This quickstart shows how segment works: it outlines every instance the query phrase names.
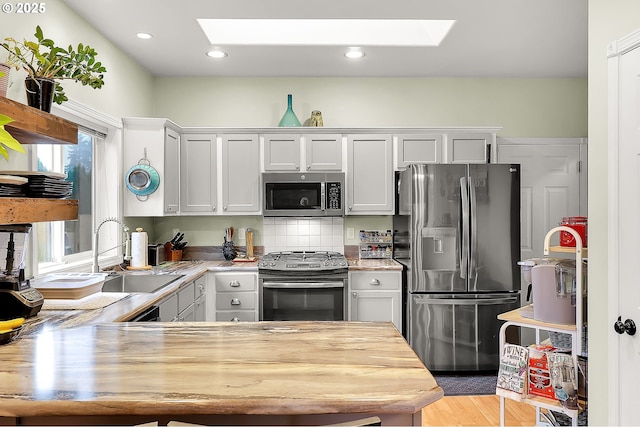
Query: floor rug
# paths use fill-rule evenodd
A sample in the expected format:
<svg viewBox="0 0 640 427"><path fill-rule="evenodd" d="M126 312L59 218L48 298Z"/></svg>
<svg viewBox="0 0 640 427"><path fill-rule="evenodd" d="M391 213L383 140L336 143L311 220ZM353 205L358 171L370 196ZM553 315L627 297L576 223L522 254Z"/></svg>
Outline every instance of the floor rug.
<svg viewBox="0 0 640 427"><path fill-rule="evenodd" d="M437 383L444 391L445 396L474 395L486 395L495 394L497 379L497 375L493 374L489 375L471 374L467 375L433 375Z"/></svg>

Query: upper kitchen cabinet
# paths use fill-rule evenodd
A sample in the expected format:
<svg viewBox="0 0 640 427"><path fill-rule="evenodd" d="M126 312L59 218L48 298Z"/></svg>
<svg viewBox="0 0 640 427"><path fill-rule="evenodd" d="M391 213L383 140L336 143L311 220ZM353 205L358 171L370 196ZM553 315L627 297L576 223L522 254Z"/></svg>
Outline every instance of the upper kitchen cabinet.
<svg viewBox="0 0 640 427"><path fill-rule="evenodd" d="M342 134L312 133L308 134L264 134L264 171L341 171L343 167L342 163L343 153Z"/></svg>
<svg viewBox="0 0 640 427"><path fill-rule="evenodd" d="M260 151L259 138L257 134L227 134L222 137L222 198L223 214L261 214L260 193Z"/></svg>
<svg viewBox="0 0 640 427"><path fill-rule="evenodd" d="M348 163L346 175L347 181L347 208L345 212L348 215L392 215L394 207L394 180L392 151L392 136L383 134L365 134L361 135L354 134L347 136L347 155Z"/></svg>
<svg viewBox="0 0 640 427"><path fill-rule="evenodd" d="M410 163L442 163L442 156L444 134L407 134L405 135L399 135L395 137L396 161L397 161L396 170L405 169Z"/></svg>
<svg viewBox="0 0 640 427"><path fill-rule="evenodd" d="M0 96L0 113L15 119L12 123L5 125L5 129L23 144L78 144L78 126L74 123L6 98ZM0 224L29 223L33 222L74 220L78 218L78 200L39 198L23 198L3 197L0 206Z"/></svg>
<svg viewBox="0 0 640 427"><path fill-rule="evenodd" d="M495 145L496 133L449 133L446 137L446 148L444 152L445 157L443 162L448 163L489 163L490 159L489 149Z"/></svg>
<svg viewBox="0 0 640 427"><path fill-rule="evenodd" d="M183 134L180 141L180 213L197 213L202 214L217 212L217 189L218 183L217 170L217 143L215 134Z"/></svg>
<svg viewBox="0 0 640 427"><path fill-rule="evenodd" d="M342 160L342 153L343 147L341 134L305 134L302 138L306 158L305 171L340 171L343 169Z"/></svg>
<svg viewBox="0 0 640 427"><path fill-rule="evenodd" d="M404 170L410 163L489 163L491 159L491 153L494 149L497 129L493 128L484 130L466 129L443 129L430 133L428 128L425 133L399 134L394 137L395 165L395 170Z"/></svg>
<svg viewBox="0 0 640 427"><path fill-rule="evenodd" d="M179 166L180 138L179 127L167 119L151 118L123 118L124 126L124 144L123 157L125 173L138 164L148 164L158 172L159 182L157 189L149 195L137 195L130 191L125 191L124 200L124 216L156 216L175 215L179 208Z"/></svg>
<svg viewBox="0 0 640 427"><path fill-rule="evenodd" d="M300 171L300 135L294 134L264 134L264 171Z"/></svg>

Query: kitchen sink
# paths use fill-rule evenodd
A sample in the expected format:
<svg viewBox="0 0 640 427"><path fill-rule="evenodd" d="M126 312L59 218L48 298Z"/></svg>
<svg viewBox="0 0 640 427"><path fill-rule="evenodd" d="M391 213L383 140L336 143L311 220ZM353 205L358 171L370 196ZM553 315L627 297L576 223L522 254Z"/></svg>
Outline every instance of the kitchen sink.
<svg viewBox="0 0 640 427"><path fill-rule="evenodd" d="M118 274L120 275L110 276L105 280L102 290L104 292L125 292L152 293L157 291L175 281L185 276L184 275L170 274Z"/></svg>

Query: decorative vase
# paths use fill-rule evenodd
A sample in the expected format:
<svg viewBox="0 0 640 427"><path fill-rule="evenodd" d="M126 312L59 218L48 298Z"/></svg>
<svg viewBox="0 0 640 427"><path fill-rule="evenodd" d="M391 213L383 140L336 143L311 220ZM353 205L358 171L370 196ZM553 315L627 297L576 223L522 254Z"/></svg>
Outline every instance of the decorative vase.
<svg viewBox="0 0 640 427"><path fill-rule="evenodd" d="M0 63L0 73L2 73L2 75L0 75L0 97L6 97L8 87L10 67L4 63Z"/></svg>
<svg viewBox="0 0 640 427"><path fill-rule="evenodd" d="M25 80L25 85L28 105L46 112L50 112L54 96L56 82L50 79L44 79L38 78L34 79L28 76Z"/></svg>
<svg viewBox="0 0 640 427"><path fill-rule="evenodd" d="M280 121L278 127L300 127L301 124L297 117L292 108L292 95L288 93L288 104L287 109Z"/></svg>
<svg viewBox="0 0 640 427"><path fill-rule="evenodd" d="M231 261L237 257L237 252L234 246L234 245L233 241L227 241L226 236L222 248L223 255L225 259L226 260Z"/></svg>

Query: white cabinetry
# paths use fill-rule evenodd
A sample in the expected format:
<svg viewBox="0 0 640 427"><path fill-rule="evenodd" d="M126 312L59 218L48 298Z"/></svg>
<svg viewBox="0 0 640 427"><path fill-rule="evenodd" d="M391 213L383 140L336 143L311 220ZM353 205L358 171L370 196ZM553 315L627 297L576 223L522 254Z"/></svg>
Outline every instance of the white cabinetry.
<svg viewBox="0 0 640 427"><path fill-rule="evenodd" d="M148 196L139 198L128 190L124 190L124 216L160 216L177 214L179 206L179 128L173 123L166 119L146 118L123 118L124 125L123 162L125 173L145 158L160 176L159 185L156 191Z"/></svg>
<svg viewBox="0 0 640 427"><path fill-rule="evenodd" d="M346 214L392 215L394 206L394 180L392 151L392 135L381 134L359 135L354 134L347 137L347 153L348 165L346 174L347 186L347 205Z"/></svg>
<svg viewBox="0 0 640 427"><path fill-rule="evenodd" d="M405 134L399 134L394 137L395 147L396 170L402 170L412 163L488 163L490 159L490 152L496 141L496 132L477 132L473 131L463 132L443 129L441 133L428 133L426 128L425 133Z"/></svg>
<svg viewBox="0 0 640 427"><path fill-rule="evenodd" d="M342 159L342 134L320 134L264 134L264 171L339 171L343 170Z"/></svg>
<svg viewBox="0 0 640 427"><path fill-rule="evenodd" d="M180 144L180 212L185 213L189 212L206 213L216 212L217 206L217 146L215 134L183 134Z"/></svg>
<svg viewBox="0 0 640 427"><path fill-rule="evenodd" d="M343 147L341 134L307 134L302 136L304 150L306 159L304 170L309 171L340 171L343 169L342 162L342 155Z"/></svg>
<svg viewBox="0 0 640 427"><path fill-rule="evenodd" d="M164 299L159 305L160 315L160 321L164 322L173 321L205 321L206 305L206 278L203 276L190 283L185 286L181 287L178 291Z"/></svg>
<svg viewBox="0 0 640 427"><path fill-rule="evenodd" d="M300 135L294 134L264 134L264 146L263 150L264 156L264 171L300 171Z"/></svg>
<svg viewBox="0 0 640 427"><path fill-rule="evenodd" d="M260 192L259 138L257 134L230 134L222 136L222 200L222 214L261 214Z"/></svg>
<svg viewBox="0 0 640 427"><path fill-rule="evenodd" d="M349 320L356 321L392 321L398 330L402 332L402 316L401 271L350 271L349 276Z"/></svg>
<svg viewBox="0 0 640 427"><path fill-rule="evenodd" d="M410 163L441 163L443 158L443 153L442 155L444 134L426 134L405 134L396 136L396 153L397 169L405 169Z"/></svg>
<svg viewBox="0 0 640 427"><path fill-rule="evenodd" d="M207 274L208 298L207 304L208 308L207 321L258 321L257 287L258 277L257 272L246 272L232 271L230 272L211 272Z"/></svg>
<svg viewBox="0 0 640 427"><path fill-rule="evenodd" d="M496 135L491 133L449 133L446 137L445 163L487 163L489 159L488 147L495 146L495 141Z"/></svg>

